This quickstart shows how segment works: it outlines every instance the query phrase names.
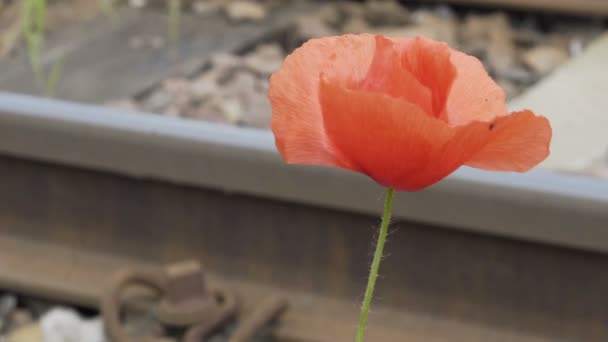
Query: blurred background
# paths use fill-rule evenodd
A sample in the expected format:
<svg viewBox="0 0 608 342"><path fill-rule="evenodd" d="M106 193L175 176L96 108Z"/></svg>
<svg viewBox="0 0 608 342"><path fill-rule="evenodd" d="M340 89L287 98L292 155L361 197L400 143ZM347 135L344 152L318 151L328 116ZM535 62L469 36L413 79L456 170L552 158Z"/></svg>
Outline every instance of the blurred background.
<svg viewBox="0 0 608 342"><path fill-rule="evenodd" d="M550 119L554 132L551 156L535 171L525 174L494 174L463 168L443 182L421 192L399 194L369 330L369 341L608 341L608 159L608 2L600 0L449 0L443 1L183 0L0 0L0 342L46 341L152 341L352 341L382 204L382 189L364 177L337 170L282 165L269 130L271 110L267 97L269 75L278 70L286 56L308 39L348 33L375 33L398 37L420 35L439 40L480 59L492 77L505 90L511 110L530 108Z"/></svg>

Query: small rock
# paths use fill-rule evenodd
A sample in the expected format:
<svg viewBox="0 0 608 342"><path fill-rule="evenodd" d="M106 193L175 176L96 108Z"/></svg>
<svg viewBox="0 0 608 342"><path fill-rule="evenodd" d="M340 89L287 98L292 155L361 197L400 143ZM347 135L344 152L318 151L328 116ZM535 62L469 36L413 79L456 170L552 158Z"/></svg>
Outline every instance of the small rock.
<svg viewBox="0 0 608 342"><path fill-rule="evenodd" d="M545 41L541 42L542 44L539 43L538 45L547 45L555 48L561 50L567 54L569 54L569 50L571 38L567 36L559 34L550 34L546 37Z"/></svg>
<svg viewBox="0 0 608 342"><path fill-rule="evenodd" d="M183 115L182 108L174 104L171 104L163 110L162 109L161 113L166 116L173 117L187 116L188 115Z"/></svg>
<svg viewBox="0 0 608 342"><path fill-rule="evenodd" d="M482 16L476 15L468 15L465 19L460 28L460 38L463 49L468 53L478 56L484 54L489 39L487 35L487 25Z"/></svg>
<svg viewBox="0 0 608 342"><path fill-rule="evenodd" d="M163 82L163 88L166 92L172 104L175 104L179 109L184 108L188 106L192 98L192 94L190 90L191 82L186 79L176 78L174 79L168 79Z"/></svg>
<svg viewBox="0 0 608 342"><path fill-rule="evenodd" d="M605 152L594 158L589 165L582 170L583 175L608 179L608 148L606 148Z"/></svg>
<svg viewBox="0 0 608 342"><path fill-rule="evenodd" d="M246 56L244 60L245 66L249 68L253 71L262 75L269 75L279 69L283 61L284 57L283 51L279 44L274 43L270 44L262 44L257 46L254 52Z"/></svg>
<svg viewBox="0 0 608 342"><path fill-rule="evenodd" d="M234 75L226 84L224 84L221 91L223 94L241 96L242 94L246 94L255 92L255 87L257 79L255 75L248 71L244 70L238 70Z"/></svg>
<svg viewBox="0 0 608 342"><path fill-rule="evenodd" d="M384 25L388 26L408 24L410 15L409 11L396 0L370 0L365 3L364 10L365 19L372 25Z"/></svg>
<svg viewBox="0 0 608 342"><path fill-rule="evenodd" d="M536 45L540 43L546 39L545 35L541 32L535 29L527 28L519 28L513 31L513 37L514 43L520 46L528 47Z"/></svg>
<svg viewBox="0 0 608 342"><path fill-rule="evenodd" d="M171 98L169 94L165 91L160 89L153 92L150 96L146 98L143 104L145 110L155 112L162 112L171 102Z"/></svg>
<svg viewBox="0 0 608 342"><path fill-rule="evenodd" d="M156 49L160 49L166 45L165 38L159 35L147 36L143 36L137 35L129 38L128 43L129 48L134 49L151 48Z"/></svg>
<svg viewBox="0 0 608 342"><path fill-rule="evenodd" d="M238 98L234 97L225 97L214 103L214 104L219 111L223 114L223 116L228 123L235 124L241 120L243 115L242 106Z"/></svg>
<svg viewBox="0 0 608 342"><path fill-rule="evenodd" d="M489 68L499 73L503 73L516 62L512 30L506 14L500 12L488 15L471 15L467 16L462 25L460 31L460 37L462 49L467 53L486 58Z"/></svg>
<svg viewBox="0 0 608 342"><path fill-rule="evenodd" d="M236 1L229 3L226 7L226 11L228 16L231 20L238 21L243 21L248 20L255 21L259 21L263 19L267 16L267 11L265 7L261 4L253 1Z"/></svg>
<svg viewBox="0 0 608 342"><path fill-rule="evenodd" d="M270 43L268 44L261 44L256 47L255 51L255 55L260 58L269 59L284 59L284 53L281 47L278 43Z"/></svg>
<svg viewBox="0 0 608 342"><path fill-rule="evenodd" d="M147 4L147 0L129 0L128 3L129 7L134 8L142 8L146 6Z"/></svg>
<svg viewBox="0 0 608 342"><path fill-rule="evenodd" d="M497 76L505 76L510 73L513 68L517 64L515 52L513 45L508 41L494 40L487 46L486 59L490 70L492 70Z"/></svg>
<svg viewBox="0 0 608 342"><path fill-rule="evenodd" d="M415 11L412 15L412 20L414 24L411 28L413 32L425 32L427 37L444 42L453 47L457 44L456 30L457 22L452 18L447 17L443 18L438 16L432 12L424 9Z"/></svg>
<svg viewBox="0 0 608 342"><path fill-rule="evenodd" d="M149 38L149 46L154 49L160 49L164 47L166 45L165 38L159 35L154 35Z"/></svg>
<svg viewBox="0 0 608 342"><path fill-rule="evenodd" d="M227 337L222 335L215 335L211 337L206 341L209 342L223 342L227 340Z"/></svg>
<svg viewBox="0 0 608 342"><path fill-rule="evenodd" d="M10 317L13 312L16 308L17 304L17 298L13 295L8 294L0 296L0 334L6 331L10 323Z"/></svg>
<svg viewBox="0 0 608 342"><path fill-rule="evenodd" d="M569 60L568 50L562 49L552 46L542 45L544 46L538 46L529 50L522 55L522 60L526 66L541 75L546 75Z"/></svg>
<svg viewBox="0 0 608 342"><path fill-rule="evenodd" d="M216 82L208 78L203 77L199 77L192 82L190 89L192 95L198 98L203 98L208 96L217 93L221 90Z"/></svg>
<svg viewBox="0 0 608 342"><path fill-rule="evenodd" d="M594 162L588 167L583 170L582 169L582 173L588 176L608 179L608 163L606 162L601 161L597 161L595 162Z"/></svg>
<svg viewBox="0 0 608 342"><path fill-rule="evenodd" d="M12 330L18 329L33 322L34 320L33 316L31 312L25 309L17 308L10 315L8 321L9 321L9 325L7 330L11 331Z"/></svg>
<svg viewBox="0 0 608 342"><path fill-rule="evenodd" d="M451 20L446 20L431 16L423 18L421 17L416 24L405 26L382 26L374 28L369 32L386 35L390 37L409 37L422 36L436 40L445 42L449 45L453 47L456 45L455 22Z"/></svg>
<svg viewBox="0 0 608 342"><path fill-rule="evenodd" d="M584 47L585 47L583 39L579 38L580 37L576 37L572 39L571 39L568 47L570 55L573 57L579 56L584 51Z"/></svg>
<svg viewBox="0 0 608 342"><path fill-rule="evenodd" d="M106 342L102 320L98 318L89 320L82 319L74 310L67 308L55 308L51 310L40 319L40 328L42 333L43 341L48 342Z"/></svg>
<svg viewBox="0 0 608 342"><path fill-rule="evenodd" d="M538 76L522 67L522 66L517 65L508 69L504 74L499 76L515 83L523 85L528 85L532 84L538 80Z"/></svg>
<svg viewBox="0 0 608 342"><path fill-rule="evenodd" d="M132 111L137 111L138 109L138 103L132 99L130 98L123 98L125 99L120 99L108 102L107 104L108 106L120 109Z"/></svg>
<svg viewBox="0 0 608 342"><path fill-rule="evenodd" d="M18 1L13 1L12 3L6 2L2 2L2 6L0 6L0 58L6 57L12 53L19 40L22 30L22 17L21 13L22 3Z"/></svg>
<svg viewBox="0 0 608 342"><path fill-rule="evenodd" d="M520 87L517 86L512 82L506 79L502 78L498 79L497 78L497 83L504 91L507 99L509 99L513 98L521 93Z"/></svg>
<svg viewBox="0 0 608 342"><path fill-rule="evenodd" d="M150 308L150 310L146 312L140 312L128 310L125 312L123 320L123 326L124 330L129 336L138 337L150 336L151 337L162 337L165 333L165 329L161 323L156 319L153 313L153 308Z"/></svg>
<svg viewBox="0 0 608 342"><path fill-rule="evenodd" d="M452 8L444 4L440 4L434 8L434 14L438 17L442 19L455 19L456 15L452 9Z"/></svg>
<svg viewBox="0 0 608 342"><path fill-rule="evenodd" d="M268 125L269 121L270 110L267 104L266 93L258 92L256 88L258 84L258 78L249 72L242 71L237 73L231 81L224 86L223 93L227 96L232 97L239 100L241 115L239 112L239 116L232 116L236 110L232 113L233 108L228 107L228 111L224 108L224 112L228 112L228 122L242 123L248 126L259 127L264 127Z"/></svg>
<svg viewBox="0 0 608 342"><path fill-rule="evenodd" d="M53 303L47 300L35 298L25 297L22 300L25 308L29 310L33 315L35 317L39 317L45 314L54 307L55 303Z"/></svg>
<svg viewBox="0 0 608 342"><path fill-rule="evenodd" d="M174 95L183 94L189 92L190 83L189 80L181 78L171 78L173 79L168 79L163 82L163 87L169 94Z"/></svg>
<svg viewBox="0 0 608 342"><path fill-rule="evenodd" d="M40 341L48 342L45 340L43 340L43 336L41 327L36 323L31 323L9 333L6 338L6 342L42 342ZM63 342L68 342L66 341L60 341Z"/></svg>
<svg viewBox="0 0 608 342"><path fill-rule="evenodd" d="M356 16L358 17L350 17L344 24L342 28L343 33L350 33L357 34L362 33L369 32L372 30L371 29L367 22L364 18L360 17Z"/></svg>
<svg viewBox="0 0 608 342"><path fill-rule="evenodd" d="M215 122L237 124L242 118L242 107L238 98L234 97L218 95L214 95L203 105L199 107L191 109L186 115L188 117L192 117L200 119L204 119L208 121Z"/></svg>
<svg viewBox="0 0 608 342"><path fill-rule="evenodd" d="M241 120L244 125L257 128L269 128L272 110L269 102L264 94L256 93L248 93L248 97L242 98L246 108L245 113L246 113Z"/></svg>
<svg viewBox="0 0 608 342"><path fill-rule="evenodd" d="M128 43L129 48L134 49L142 49L146 44L145 39L141 36L137 35L129 38Z"/></svg>
<svg viewBox="0 0 608 342"><path fill-rule="evenodd" d="M228 67L232 68L240 66L242 63L241 57L233 54L225 53L217 53L212 56L211 61L213 67Z"/></svg>
<svg viewBox="0 0 608 342"><path fill-rule="evenodd" d="M334 29L327 23L318 15L304 15L297 18L295 26L296 33L298 38L305 40L322 37L336 35L337 33L335 29Z"/></svg>
<svg viewBox="0 0 608 342"><path fill-rule="evenodd" d="M265 97L269 89L269 80L267 79L257 79L255 84L254 87L255 91L261 94Z"/></svg>
<svg viewBox="0 0 608 342"><path fill-rule="evenodd" d="M334 28L337 27L341 19L342 19L338 8L335 3L327 3L322 5L318 11L316 15L322 22L331 26Z"/></svg>
<svg viewBox="0 0 608 342"><path fill-rule="evenodd" d="M365 10L362 4L357 2L347 1L343 1L335 3L341 15L347 18L363 18L364 16Z"/></svg>
<svg viewBox="0 0 608 342"><path fill-rule="evenodd" d="M244 64L243 57L231 54L222 53L212 56L211 63L212 67L208 71L204 73L202 77L221 85L231 78L234 73L236 69L242 68Z"/></svg>
<svg viewBox="0 0 608 342"><path fill-rule="evenodd" d="M221 5L218 1L213 1L199 0L193 2L192 7L193 12L198 15L204 15L210 13L216 12L220 9Z"/></svg>
<svg viewBox="0 0 608 342"><path fill-rule="evenodd" d="M512 29L509 20L508 16L503 12L497 12L492 14L485 16L484 20L485 19L488 31L489 36L492 40L500 37L505 38L512 39Z"/></svg>
<svg viewBox="0 0 608 342"><path fill-rule="evenodd" d="M513 40L511 26L505 13L500 12L486 17L485 16L488 41L486 51L486 58L490 69L500 76L506 75L517 63L516 52Z"/></svg>
<svg viewBox="0 0 608 342"><path fill-rule="evenodd" d="M398 27L385 27L381 26L374 29L370 32L377 34L385 35L385 36L398 38L403 37L409 37L422 36L433 39L437 39L436 32L433 27L421 25L410 25L412 26Z"/></svg>

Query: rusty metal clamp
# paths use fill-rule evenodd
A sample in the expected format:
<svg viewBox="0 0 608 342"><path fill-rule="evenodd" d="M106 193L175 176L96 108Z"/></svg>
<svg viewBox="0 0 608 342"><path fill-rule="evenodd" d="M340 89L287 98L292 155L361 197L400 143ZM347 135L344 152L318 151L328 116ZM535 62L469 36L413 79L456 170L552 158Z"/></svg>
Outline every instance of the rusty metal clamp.
<svg viewBox="0 0 608 342"><path fill-rule="evenodd" d="M232 292L218 288L207 288L203 272L198 262L188 261L171 265L163 269L149 270L123 270L116 273L113 277L109 291L102 297L101 308L108 336L113 342L132 342L133 338L124 332L120 319L121 305L121 295L125 289L132 286L139 285L154 289L163 296L156 312L156 317L161 323L172 326L183 327L194 325L207 327L202 333L208 334L236 313L237 305L236 297Z"/></svg>
<svg viewBox="0 0 608 342"><path fill-rule="evenodd" d="M198 263L194 262L184 262L168 266L165 271L167 278L165 295L158 308L157 317L162 323L175 326L188 326L202 322L215 321L218 317L222 317L227 310L235 313L237 304L235 295L227 290L215 287L207 287L202 269Z"/></svg>
<svg viewBox="0 0 608 342"><path fill-rule="evenodd" d="M228 341L231 342L244 342L248 341L255 336L256 333L261 329L277 319L287 308L287 300L281 297L271 297L263 302L248 316L243 319Z"/></svg>
<svg viewBox="0 0 608 342"><path fill-rule="evenodd" d="M263 302L250 314L243 319L238 325L236 329L230 337L228 342L245 342L249 341L263 328L278 318L287 308L287 301L281 297L271 297ZM203 323L190 328L185 335L184 342L202 342L204 338L208 336L212 329L209 323Z"/></svg>

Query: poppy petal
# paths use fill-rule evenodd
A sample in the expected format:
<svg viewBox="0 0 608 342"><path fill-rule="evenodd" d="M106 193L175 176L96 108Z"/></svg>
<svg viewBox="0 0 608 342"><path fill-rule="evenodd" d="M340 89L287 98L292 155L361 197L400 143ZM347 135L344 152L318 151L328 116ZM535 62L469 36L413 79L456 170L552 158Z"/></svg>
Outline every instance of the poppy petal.
<svg viewBox="0 0 608 342"><path fill-rule="evenodd" d="M451 50L450 60L456 69L457 73L447 98L445 110L445 116L450 125L455 126L466 124L473 121L491 121L498 116L508 113L505 101L505 92L492 79L484 68L480 61L476 58L455 50Z"/></svg>
<svg viewBox="0 0 608 342"><path fill-rule="evenodd" d="M452 135L432 156L432 163L428 165L424 171L427 181L432 184L442 179L460 167L485 145L488 140L489 132L487 123L478 122L474 122L467 125L451 128Z"/></svg>
<svg viewBox="0 0 608 342"><path fill-rule="evenodd" d="M548 120L542 116L538 116L529 110L525 110L500 117L492 124L493 130L486 144L467 161L466 165L481 169L499 171L508 171L525 172L543 161L550 154L550 142L552 135L552 130Z"/></svg>
<svg viewBox="0 0 608 342"><path fill-rule="evenodd" d="M435 41L422 37L417 37L413 39L404 41L401 45L402 49L402 63L405 69L409 70L417 79L431 91L432 97L432 114L437 117L440 117L445 107L446 101L456 74L456 69L450 60L451 56L451 51L447 44Z"/></svg>
<svg viewBox="0 0 608 342"><path fill-rule="evenodd" d="M449 48L446 44L423 38L393 40L382 36L360 35L346 35L311 40L287 57L281 69L271 77L269 95L273 110L271 124L277 148L286 162L340 167L366 174L381 184L399 190L416 191L433 184L463 165L489 170L512 171L526 171L548 157L552 132L548 120L529 111L515 112L507 115L504 93L489 76L477 59Z"/></svg>
<svg viewBox="0 0 608 342"><path fill-rule="evenodd" d="M379 93L348 89L323 77L319 91L324 123L327 136L342 155L348 156L351 170L365 173L384 186L389 186L398 190L415 191L429 185L430 179L424 171L432 161L432 158L453 135L452 131L446 123L425 113L420 107L403 100ZM436 165L438 170L442 165Z"/></svg>
<svg viewBox="0 0 608 342"><path fill-rule="evenodd" d="M379 35L375 36L375 52L374 57L366 77L359 88L364 90L381 92L393 97L400 97L413 104L416 104L429 114L433 114L431 90L418 81L411 72L403 67L400 58L400 53L399 48L394 41Z"/></svg>
<svg viewBox="0 0 608 342"><path fill-rule="evenodd" d="M310 40L286 58L280 70L271 77L268 97L272 105L272 116L271 127L274 133L276 146L286 162L290 163L332 165L340 166L343 162L325 137L318 95L319 78L322 73L336 79L360 81L364 78L374 55L375 46L374 37L370 35L344 35Z"/></svg>

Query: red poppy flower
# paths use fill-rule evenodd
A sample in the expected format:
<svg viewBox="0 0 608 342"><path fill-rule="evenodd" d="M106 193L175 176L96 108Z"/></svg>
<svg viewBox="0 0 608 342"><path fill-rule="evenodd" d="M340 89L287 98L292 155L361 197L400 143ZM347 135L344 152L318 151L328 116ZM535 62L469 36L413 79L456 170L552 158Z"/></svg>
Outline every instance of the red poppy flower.
<svg viewBox="0 0 608 342"><path fill-rule="evenodd" d="M287 57L281 69L271 77L269 95L272 106L272 126L277 148L287 163L314 164L343 168L366 174L382 185L405 191L416 191L439 181L463 165L489 170L525 172L548 157L552 132L548 120L528 110L508 113L503 90L492 80L476 58L449 48L446 44L420 37L409 39L391 39L378 35L345 35L311 40Z"/></svg>

